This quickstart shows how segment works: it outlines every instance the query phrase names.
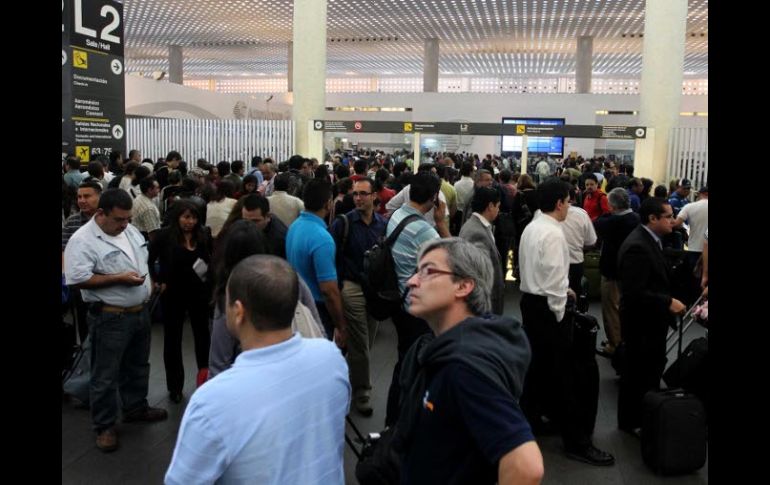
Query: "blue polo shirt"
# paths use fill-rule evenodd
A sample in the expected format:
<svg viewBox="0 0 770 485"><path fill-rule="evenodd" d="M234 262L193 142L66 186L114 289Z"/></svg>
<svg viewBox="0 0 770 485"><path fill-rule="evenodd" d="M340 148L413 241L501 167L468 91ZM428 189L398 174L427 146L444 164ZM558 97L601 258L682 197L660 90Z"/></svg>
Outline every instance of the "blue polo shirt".
<svg viewBox="0 0 770 485"><path fill-rule="evenodd" d="M290 226L286 236L286 259L308 285L316 302L324 302L319 283L338 280L335 265L335 254L336 248L334 240L328 230L325 222L319 217L307 211L302 211L299 216Z"/></svg>

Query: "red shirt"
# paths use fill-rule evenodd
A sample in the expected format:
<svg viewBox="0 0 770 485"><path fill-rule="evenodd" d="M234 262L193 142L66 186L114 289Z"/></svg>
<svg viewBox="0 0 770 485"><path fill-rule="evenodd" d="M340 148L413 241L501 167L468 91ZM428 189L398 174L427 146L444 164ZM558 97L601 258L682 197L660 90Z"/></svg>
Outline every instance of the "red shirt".
<svg viewBox="0 0 770 485"><path fill-rule="evenodd" d="M600 189L596 189L596 191L592 193L584 192L583 207L588 214L592 222L596 220L600 215L611 212L608 203L608 199L605 193Z"/></svg>
<svg viewBox="0 0 770 485"><path fill-rule="evenodd" d="M382 215L385 216L387 212L386 205L389 201L392 198L396 195L395 191L386 187L382 187L384 188L376 195L379 201L379 205L377 209L377 212Z"/></svg>

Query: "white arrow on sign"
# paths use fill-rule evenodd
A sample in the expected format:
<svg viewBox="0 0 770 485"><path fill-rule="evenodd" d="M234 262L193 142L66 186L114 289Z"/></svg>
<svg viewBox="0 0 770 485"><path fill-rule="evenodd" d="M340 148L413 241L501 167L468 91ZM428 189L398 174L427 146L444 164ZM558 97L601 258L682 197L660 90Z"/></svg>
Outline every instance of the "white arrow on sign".
<svg viewBox="0 0 770 485"><path fill-rule="evenodd" d="M123 137L124 133L123 128L119 125L114 125L112 128L112 134L115 139L120 139Z"/></svg>
<svg viewBox="0 0 770 485"><path fill-rule="evenodd" d="M122 72L123 67L121 62L117 59L114 59L111 63L110 67L111 67L112 72L116 75L120 75Z"/></svg>

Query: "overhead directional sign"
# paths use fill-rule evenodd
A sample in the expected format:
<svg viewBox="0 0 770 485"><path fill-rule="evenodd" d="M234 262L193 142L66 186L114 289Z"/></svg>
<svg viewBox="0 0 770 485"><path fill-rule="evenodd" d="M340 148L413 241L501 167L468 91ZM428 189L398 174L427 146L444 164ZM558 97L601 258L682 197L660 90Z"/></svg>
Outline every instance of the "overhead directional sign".
<svg viewBox="0 0 770 485"><path fill-rule="evenodd" d="M98 155L108 155L115 150L125 151L125 97L123 23L123 3L115 0L62 0L62 156L68 153L76 153L84 164Z"/></svg>
<svg viewBox="0 0 770 485"><path fill-rule="evenodd" d="M468 122L458 123L443 122L361 121L315 120L314 127L315 131L336 132L388 133L412 133L457 134L498 136L507 135L559 136L571 138L635 139L646 137L646 127L636 126L564 125L537 125L486 123L472 123Z"/></svg>

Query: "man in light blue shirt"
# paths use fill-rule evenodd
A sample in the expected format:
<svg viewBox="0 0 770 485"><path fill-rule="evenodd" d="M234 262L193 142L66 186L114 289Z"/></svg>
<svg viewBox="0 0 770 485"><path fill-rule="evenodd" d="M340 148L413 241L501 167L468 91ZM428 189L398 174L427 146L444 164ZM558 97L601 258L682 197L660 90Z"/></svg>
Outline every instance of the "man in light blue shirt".
<svg viewBox="0 0 770 485"><path fill-rule="evenodd" d="M165 484L253 483L264 484L344 484L343 455L345 420L349 405L350 393L347 364L336 346L325 339L305 339L290 330L299 291L297 273L282 259L269 255L256 255L244 259L234 269L227 284L225 304L228 330L240 341L243 350L231 368L206 383L194 393L183 417L171 463L165 477Z"/></svg>
<svg viewBox="0 0 770 485"><path fill-rule="evenodd" d="M81 289L83 301L89 305L87 318L92 341L91 360L90 404L93 427L97 434L96 445L102 452L114 451L118 446L117 434L114 428L118 414L118 390L123 409L123 422L165 420L168 413L163 409L149 407L147 401L151 331L149 314L145 304L150 295L151 287L148 278L148 253L144 236L128 222L131 216L132 198L125 190L115 188L106 190L100 197L97 211L92 218L72 235L65 248L64 259L66 283Z"/></svg>
<svg viewBox="0 0 770 485"><path fill-rule="evenodd" d="M82 182L86 175L80 171L81 162L79 157L71 155L66 158L66 164L68 171L64 175L64 180L67 185L73 188L77 189L81 182Z"/></svg>

